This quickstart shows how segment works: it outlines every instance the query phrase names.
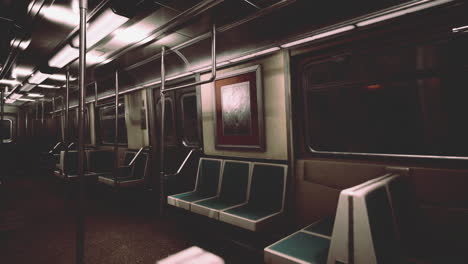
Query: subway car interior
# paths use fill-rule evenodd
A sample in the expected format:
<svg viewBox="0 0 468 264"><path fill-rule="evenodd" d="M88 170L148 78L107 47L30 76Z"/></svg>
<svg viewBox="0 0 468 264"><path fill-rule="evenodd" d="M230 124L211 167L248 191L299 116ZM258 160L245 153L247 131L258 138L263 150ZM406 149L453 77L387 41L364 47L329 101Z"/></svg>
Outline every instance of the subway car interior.
<svg viewBox="0 0 468 264"><path fill-rule="evenodd" d="M357 1L249 0L0 0L0 263L200 263L252 263L401 264L468 263L468 2L461 0L363 0Z"/></svg>

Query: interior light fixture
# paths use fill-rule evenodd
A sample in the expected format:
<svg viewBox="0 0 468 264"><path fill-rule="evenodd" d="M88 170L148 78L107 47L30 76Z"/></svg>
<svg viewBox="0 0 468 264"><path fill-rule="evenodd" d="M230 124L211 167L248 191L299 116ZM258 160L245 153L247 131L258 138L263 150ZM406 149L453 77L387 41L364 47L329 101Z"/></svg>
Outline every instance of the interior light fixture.
<svg viewBox="0 0 468 264"><path fill-rule="evenodd" d="M79 54L79 50L67 44L66 46L65 46L51 58L48 62L49 66L57 68L62 68L67 65L71 62L78 58Z"/></svg>
<svg viewBox="0 0 468 264"><path fill-rule="evenodd" d="M251 54L237 58L230 60L232 62L236 62L256 57L270 53L280 50L280 47L274 47L261 51Z"/></svg>
<svg viewBox="0 0 468 264"><path fill-rule="evenodd" d="M139 24L123 29L119 29L114 32L114 36L113 40L123 44L130 44L139 42L147 38L147 37L153 30L153 25L151 24L149 25ZM144 40L149 42L149 41L153 40L152 38L148 38L148 40Z"/></svg>
<svg viewBox="0 0 468 264"><path fill-rule="evenodd" d="M0 79L0 84L4 85L8 85L13 86L21 84L20 82L16 80L6 79L2 79L1 81Z"/></svg>
<svg viewBox="0 0 468 264"><path fill-rule="evenodd" d="M66 75L64 74L53 74L51 75L50 75L48 79L58 81L66 81ZM74 81L78 78L70 76L70 81Z"/></svg>
<svg viewBox="0 0 468 264"><path fill-rule="evenodd" d="M16 100L22 97L24 95L20 94L14 93L10 95L10 98L14 100Z"/></svg>
<svg viewBox="0 0 468 264"><path fill-rule="evenodd" d="M37 86L35 84L31 84L27 83L28 84L23 85L20 90L21 91L25 92L29 92L31 90L35 87Z"/></svg>
<svg viewBox="0 0 468 264"><path fill-rule="evenodd" d="M349 25L345 26L326 31L309 37L298 40L281 45L282 48L287 48L301 44L313 41L319 39L346 32L355 29L355 25Z"/></svg>
<svg viewBox="0 0 468 264"><path fill-rule="evenodd" d="M16 38L12 40L11 40L10 44L12 47L16 47L22 50L26 50L30 44L31 43L31 39L27 40L16 39Z"/></svg>
<svg viewBox="0 0 468 264"><path fill-rule="evenodd" d="M191 72L187 72L174 76L164 79L167 81L173 80L187 76L194 74L194 72L193 72L189 71Z"/></svg>
<svg viewBox="0 0 468 264"><path fill-rule="evenodd" d="M44 95L36 93L28 93L27 95L28 97L39 98L44 97Z"/></svg>
<svg viewBox="0 0 468 264"><path fill-rule="evenodd" d="M25 77L31 75L31 74L33 71L33 69L31 68L24 67L20 66L16 66L16 67L12 69L12 77L17 78L18 76Z"/></svg>
<svg viewBox="0 0 468 264"><path fill-rule="evenodd" d="M49 74L43 73L38 70L28 79L28 83L33 84L39 84L41 83L45 80L51 75Z"/></svg>
<svg viewBox="0 0 468 264"><path fill-rule="evenodd" d="M40 88L51 89L58 89L62 88L59 86L49 85L43 84L38 85L36 86Z"/></svg>
<svg viewBox="0 0 468 264"><path fill-rule="evenodd" d="M459 27L455 28L452 28L452 32L454 33L463 32L468 32L468 25Z"/></svg>
<svg viewBox="0 0 468 264"><path fill-rule="evenodd" d="M8 99L5 100L5 103L8 104L13 104L16 100L8 98Z"/></svg>
<svg viewBox="0 0 468 264"><path fill-rule="evenodd" d="M16 100L21 101L29 102L33 102L36 100L24 98L19 98Z"/></svg>
<svg viewBox="0 0 468 264"><path fill-rule="evenodd" d="M119 14L114 13L111 9L107 9L95 19L91 23L88 27L87 32L87 47L91 48L97 43L113 32L129 20L127 17L118 15ZM72 41L72 46L79 47L79 36L76 36Z"/></svg>
<svg viewBox="0 0 468 264"><path fill-rule="evenodd" d="M104 55L106 54L104 52L100 52L98 51L94 50L89 52L86 54L86 63L89 64L97 64L105 61L107 59Z"/></svg>
<svg viewBox="0 0 468 264"><path fill-rule="evenodd" d="M359 27L363 27L366 26L394 18L416 12L436 6L440 5L454 1L455 0L422 0L416 2L410 3L406 5L400 6L392 10L387 11L382 14L380 14L357 23L355 24Z"/></svg>

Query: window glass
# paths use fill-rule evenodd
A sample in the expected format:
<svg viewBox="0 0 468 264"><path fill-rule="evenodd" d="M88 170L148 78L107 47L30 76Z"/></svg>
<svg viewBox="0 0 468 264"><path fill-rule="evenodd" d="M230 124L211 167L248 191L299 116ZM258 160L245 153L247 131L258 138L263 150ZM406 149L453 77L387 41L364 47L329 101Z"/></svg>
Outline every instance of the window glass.
<svg viewBox="0 0 468 264"><path fill-rule="evenodd" d="M390 46L373 50L355 50L344 55L331 55L327 58L307 61L301 67L301 82L304 107L305 137L311 151L395 154L450 156L468 156L468 127L465 121L468 110L466 99L468 95L468 63L467 36L428 43L412 43L402 46Z"/></svg>
<svg viewBox="0 0 468 264"><path fill-rule="evenodd" d="M199 143L198 117L197 112L197 99L195 93L189 93L191 94L186 94L181 97L182 115L182 127L183 139L187 144L194 145L198 145Z"/></svg>
<svg viewBox="0 0 468 264"><path fill-rule="evenodd" d="M99 108L99 131L100 139L102 144L113 144L115 137L115 105L109 105L107 106L103 106ZM118 106L118 144L127 144L127 132L125 118L125 107L122 101Z"/></svg>
<svg viewBox="0 0 468 264"><path fill-rule="evenodd" d="M9 119L2 119L4 120L0 120L0 138L4 140L3 141L7 142L12 140L12 121Z"/></svg>

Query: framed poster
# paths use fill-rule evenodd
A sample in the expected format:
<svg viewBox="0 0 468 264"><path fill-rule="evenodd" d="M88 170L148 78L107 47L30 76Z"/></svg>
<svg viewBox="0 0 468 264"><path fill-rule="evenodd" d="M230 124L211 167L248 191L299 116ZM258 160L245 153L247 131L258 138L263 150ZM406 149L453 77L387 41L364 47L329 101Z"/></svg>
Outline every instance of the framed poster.
<svg viewBox="0 0 468 264"><path fill-rule="evenodd" d="M261 65L257 65L223 74L216 79L214 87L215 91L215 148L242 149L249 149L253 150L264 151L265 147L265 140L263 110L263 95L261 69Z"/></svg>

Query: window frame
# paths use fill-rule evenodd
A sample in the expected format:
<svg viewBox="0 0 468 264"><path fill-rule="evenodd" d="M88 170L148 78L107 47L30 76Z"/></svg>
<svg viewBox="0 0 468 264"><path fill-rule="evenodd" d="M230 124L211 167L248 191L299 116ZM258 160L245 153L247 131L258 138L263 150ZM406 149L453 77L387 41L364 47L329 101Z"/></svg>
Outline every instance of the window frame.
<svg viewBox="0 0 468 264"><path fill-rule="evenodd" d="M358 152L329 151L317 150L311 145L309 134L310 129L309 122L310 114L308 110L307 95L312 88L308 88L304 85L307 81L303 73L306 65L327 61L333 56L345 55L360 46L355 43L359 43L368 38L375 38L375 34L370 34L365 38L357 40L353 38L339 42L325 44L318 49L314 49L304 52L299 52L293 55L290 52L291 70L295 69L295 72L289 72L293 85L297 86L293 91L293 95L292 102L298 104L293 107L293 112L298 114L293 120L295 125L302 126L298 132L299 137L298 144L303 145L298 148L302 150L302 155L308 156L325 157L331 157L375 159L379 160L387 158L395 159L432 160L462 162L468 160L468 156L446 155L410 154L402 154ZM323 89L340 86L345 87L371 81L367 80L356 79L351 81L333 81L322 84L312 84L315 88L320 87ZM419 39L409 38L408 41L404 42L403 46L430 41L443 40L449 39L445 36L440 35L440 32L433 32L435 37ZM397 48L403 44L393 41L381 47L392 47ZM436 68L434 72L439 72L440 68ZM346 47L347 43L351 48ZM308 57L303 56L308 54Z"/></svg>
<svg viewBox="0 0 468 264"><path fill-rule="evenodd" d="M190 91L182 94L179 97L179 102L181 110L180 113L181 126L180 124L182 134L181 137L182 144L187 147L194 148L201 147L202 143L200 139L200 135L199 126L200 126L199 121L200 118L198 112L198 99L197 92L195 89L194 91ZM195 103L197 107L197 115L196 113L197 121L196 119L197 127L197 142L191 142L187 139L185 133L184 135L185 129L184 100L187 97L189 97L192 96L195 98Z"/></svg>
<svg viewBox="0 0 468 264"><path fill-rule="evenodd" d="M103 109L108 108L115 108L115 107L114 103L103 103L96 107L97 111L95 111L98 120L97 125L99 131L96 131L97 136L96 145L110 146L115 144L114 140L113 142L104 141L102 137L102 132L100 131L104 128L102 128L102 118L101 112L102 114ZM119 105L121 102L124 106L124 111L123 116L125 123L125 130L127 129L126 124L125 113L126 109L125 107L125 103L123 99L119 99ZM117 145L122 146L128 146L128 133L127 136L126 142L118 142ZM122 115L122 114L118 116L119 119ZM116 120L113 117L112 120ZM114 127L111 129L115 129ZM112 116L115 117L115 115Z"/></svg>
<svg viewBox="0 0 468 264"><path fill-rule="evenodd" d="M11 118L5 117L4 116L3 121L8 121L10 126L9 127L10 133L10 137L8 139L2 138L3 143L9 143L13 142L13 120Z"/></svg>

